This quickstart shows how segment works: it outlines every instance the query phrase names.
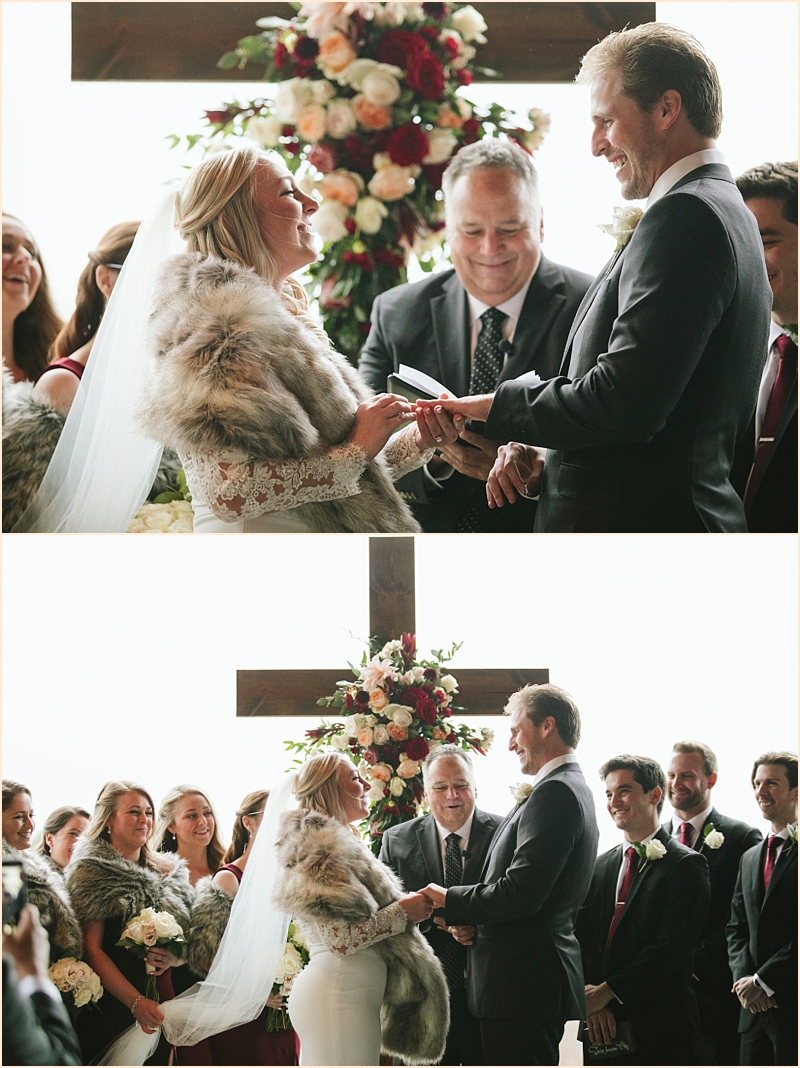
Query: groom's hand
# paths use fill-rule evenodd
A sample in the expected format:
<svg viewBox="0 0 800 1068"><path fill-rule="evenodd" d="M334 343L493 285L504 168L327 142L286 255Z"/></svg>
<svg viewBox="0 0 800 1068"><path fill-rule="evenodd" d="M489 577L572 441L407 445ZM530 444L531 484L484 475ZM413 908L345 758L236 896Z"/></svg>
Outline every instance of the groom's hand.
<svg viewBox="0 0 800 1068"><path fill-rule="evenodd" d="M428 898L432 901L434 906L442 909L445 905L446 889L437 884L432 883L421 889L420 893L424 894Z"/></svg>
<svg viewBox="0 0 800 1068"><path fill-rule="evenodd" d="M460 943L468 946L473 945L476 934L476 927L472 926L458 926L454 925L448 926L443 916L434 916L433 923L443 930L451 934L454 939Z"/></svg>
<svg viewBox="0 0 800 1068"><path fill-rule="evenodd" d="M545 451L528 445L513 442L506 445L499 446L496 460L487 480L487 500L490 508L502 507L507 503L514 504L518 496L529 498L535 496L538 491L544 464Z"/></svg>
<svg viewBox="0 0 800 1068"><path fill-rule="evenodd" d="M455 399L423 400L416 401L416 407L420 409L435 406L441 406L444 410L453 414L460 414L466 419L473 419L483 421L487 418L495 395L478 395Z"/></svg>
<svg viewBox="0 0 800 1068"><path fill-rule="evenodd" d="M442 457L453 467L463 475L486 482L496 460L500 443L486 438L482 435L462 429L459 437L475 448L466 447L457 442L442 448Z"/></svg>

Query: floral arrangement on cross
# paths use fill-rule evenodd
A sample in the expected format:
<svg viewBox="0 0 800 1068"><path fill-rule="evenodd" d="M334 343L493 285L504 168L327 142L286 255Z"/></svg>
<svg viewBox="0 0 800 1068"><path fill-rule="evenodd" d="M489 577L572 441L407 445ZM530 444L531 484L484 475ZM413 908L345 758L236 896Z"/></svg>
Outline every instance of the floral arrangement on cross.
<svg viewBox="0 0 800 1068"><path fill-rule="evenodd" d="M223 55L218 65L226 69L260 63L266 81L280 83L273 100L261 97L245 103L232 102L206 113L207 130L187 137L190 149L199 143L205 150L223 150L233 136L251 136L263 147L279 152L306 192L315 192L322 203L312 223L324 242L321 257L310 269L325 329L334 346L355 363L369 329L371 307L376 295L407 280L406 265L412 250L426 272L444 259L442 175L450 159L465 145L487 136L506 136L532 155L540 147L551 121L540 109L531 109L524 124L498 103L481 111L459 92L473 81L473 73L495 74L473 64L477 46L485 42L486 23L474 6L456 3L410 3L324 2L292 5L300 10L292 21L273 18L257 20L262 33L241 39L236 49ZM173 134L173 147L182 140Z"/></svg>
<svg viewBox="0 0 800 1068"><path fill-rule="evenodd" d="M431 650L431 659L417 659L416 635L403 634L401 639L389 641L369 658L365 651L360 668L352 667L356 680L339 682L335 694L319 699L318 705L343 710L344 722L323 720L319 727L305 731L305 741L285 741L286 747L307 757L320 750L331 749L347 753L371 785L367 836L374 854L379 854L382 834L390 827L420 815L424 792L421 764L432 749L447 743L484 755L492 744L494 734L488 727L475 734L467 724L450 723L453 712L465 710L453 703L458 691L458 681L444 668L461 646L454 643L448 652Z"/></svg>

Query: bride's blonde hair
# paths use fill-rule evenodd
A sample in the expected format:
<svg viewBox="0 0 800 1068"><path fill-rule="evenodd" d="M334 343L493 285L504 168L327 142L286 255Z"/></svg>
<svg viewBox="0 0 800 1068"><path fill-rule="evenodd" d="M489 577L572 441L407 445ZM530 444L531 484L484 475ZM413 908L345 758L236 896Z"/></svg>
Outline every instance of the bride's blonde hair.
<svg viewBox="0 0 800 1068"><path fill-rule="evenodd" d="M348 821L342 802L338 776L339 768L350 761L339 753L328 753L314 756L304 763L298 770L293 792L298 801L300 809L307 811L314 810L320 811L347 825Z"/></svg>
<svg viewBox="0 0 800 1068"><path fill-rule="evenodd" d="M276 262L263 240L258 224L258 209L255 192L254 173L259 162L270 160L269 154L260 150L255 143L246 142L241 145L208 156L192 170L175 198L174 224L180 235L188 243L188 250L233 261L252 268L270 285L274 285L278 275ZM285 280L281 294L290 311L305 318L308 312L308 299L301 284L291 276Z"/></svg>

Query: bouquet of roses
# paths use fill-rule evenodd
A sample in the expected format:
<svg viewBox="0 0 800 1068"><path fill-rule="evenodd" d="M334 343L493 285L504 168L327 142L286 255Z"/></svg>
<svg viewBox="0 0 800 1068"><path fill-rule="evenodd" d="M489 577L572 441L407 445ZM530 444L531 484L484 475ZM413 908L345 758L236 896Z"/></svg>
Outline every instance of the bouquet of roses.
<svg viewBox="0 0 800 1068"><path fill-rule="evenodd" d="M310 957L306 940L300 925L295 921L290 921L287 941L283 956L279 962L278 971L272 990L273 996L288 997L296 978L309 961ZM280 1009L269 1008L266 1015L265 1027L268 1032L287 1029L291 1024L286 1008Z"/></svg>
<svg viewBox="0 0 800 1068"><path fill-rule="evenodd" d="M143 960L152 946L159 945L164 947L175 956L182 956L186 942L182 928L168 911L157 912L152 908L146 907L128 923L116 945L130 950ZM159 1000L153 968L145 960L145 968L148 975L145 997L155 1001Z"/></svg>
<svg viewBox="0 0 800 1068"><path fill-rule="evenodd" d="M345 722L322 722L321 727L306 731L306 741L285 743L288 749L309 754L319 748L331 748L348 753L371 784L370 794L369 835L372 850L378 855L382 834L391 826L418 816L423 797L422 762L431 750L444 743L457 744L466 750L484 754L493 741L493 732L487 728L475 735L467 725L448 723L454 711L464 710L452 704L459 687L456 679L443 668L461 646L455 643L447 653L434 649L429 660L417 659L415 635L403 634L402 639L388 642L368 660L366 652L360 668L352 668L357 680L340 682L334 695L320 699L318 705L343 709Z"/></svg>
<svg viewBox="0 0 800 1068"><path fill-rule="evenodd" d="M77 1017L83 1008L88 1005L94 1007L104 992L99 976L88 964L73 957L66 957L60 959L49 967L48 976L62 994L72 994L71 998L64 998L65 1005L73 1019Z"/></svg>
<svg viewBox="0 0 800 1068"><path fill-rule="evenodd" d="M430 271L442 256L443 218L442 172L462 146L488 135L509 137L531 154L539 148L551 121L540 109L531 109L524 125L497 103L481 112L458 91L472 83L474 71L495 74L473 65L477 45L485 43L486 21L472 5L457 3L406 3L328 2L303 4L294 20L268 18L257 21L262 33L241 39L236 49L223 55L218 65L227 69L260 63L267 81L280 83L274 98L260 97L245 103L233 102L206 113L207 131L187 137L190 148L199 142L206 150L224 148L227 137L249 135L263 147L279 151L292 172L303 171L302 187L322 200L312 224L325 243L321 257L311 268L325 328L335 347L355 360L368 331L372 302L378 294L406 280L407 255L413 250L424 270Z"/></svg>

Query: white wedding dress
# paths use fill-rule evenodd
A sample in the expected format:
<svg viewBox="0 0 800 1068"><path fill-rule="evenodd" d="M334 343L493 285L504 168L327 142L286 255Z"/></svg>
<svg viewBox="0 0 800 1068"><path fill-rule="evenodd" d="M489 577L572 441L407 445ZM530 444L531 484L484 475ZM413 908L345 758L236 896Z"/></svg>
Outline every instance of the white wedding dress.
<svg viewBox="0 0 800 1068"><path fill-rule="evenodd" d="M380 1013L387 977L386 964L374 948L375 943L407 929L407 913L397 901L379 911L367 921L357 924L303 921L311 956L310 962L295 981L288 1002L289 1015L301 1042L300 1066L379 1065L381 1050L381 1032Z"/></svg>

